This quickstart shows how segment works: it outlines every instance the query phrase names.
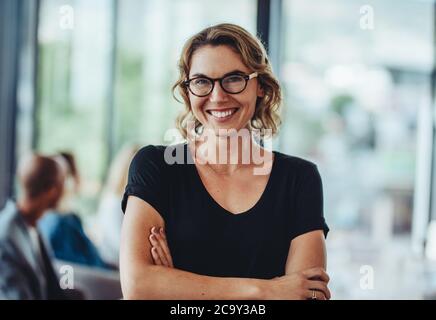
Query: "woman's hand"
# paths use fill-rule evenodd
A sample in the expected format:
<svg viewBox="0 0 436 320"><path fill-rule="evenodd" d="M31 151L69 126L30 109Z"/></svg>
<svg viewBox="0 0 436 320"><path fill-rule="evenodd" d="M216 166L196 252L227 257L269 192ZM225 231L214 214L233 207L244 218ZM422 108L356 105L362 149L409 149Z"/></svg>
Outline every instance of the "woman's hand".
<svg viewBox="0 0 436 320"><path fill-rule="evenodd" d="M280 277L277 277L268 281L265 290L265 299L304 300L310 299L323 300L330 300L331 295L327 285L329 281L329 277L323 268L313 268L305 270Z"/></svg>
<svg viewBox="0 0 436 320"><path fill-rule="evenodd" d="M173 263L170 251L167 242L166 236L163 228L152 227L149 239L152 246L151 252L153 260L156 265L160 265L172 268L173 267Z"/></svg>

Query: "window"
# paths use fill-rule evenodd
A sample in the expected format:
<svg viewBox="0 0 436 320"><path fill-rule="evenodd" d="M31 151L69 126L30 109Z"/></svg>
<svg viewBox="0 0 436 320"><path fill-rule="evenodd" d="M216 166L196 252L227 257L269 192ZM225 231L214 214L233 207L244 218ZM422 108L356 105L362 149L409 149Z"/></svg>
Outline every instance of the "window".
<svg viewBox="0 0 436 320"><path fill-rule="evenodd" d="M286 152L311 158L318 163L324 180L326 214L331 224L344 229L357 229L370 231L373 222L372 217L388 210L386 206L391 207L396 232L410 231L415 171L416 131L418 110L430 106L430 74L432 66L432 4L428 2L404 1L367 1L374 14L374 29L361 28L360 22L366 11L359 12L363 5L361 1L310 1L294 0L284 2L284 59L281 71L284 86L286 106L284 114L284 125L281 135L281 148Z"/></svg>
<svg viewBox="0 0 436 320"><path fill-rule="evenodd" d="M422 144L422 136L418 140L418 133L423 128L417 124L424 114L431 114L431 95L430 76L433 65L433 2L378 0L379 1L336 0L322 1L284 0L284 48L281 72L285 95L284 122L281 133L280 147L285 152L308 158L317 163L323 178L325 215L332 231L327 242L329 255L328 262L333 296L337 299L422 299L425 280L420 264L411 254L411 223L415 197L417 164L418 145ZM377 281L373 290L364 290L361 282L367 272L373 272ZM360 24L371 8L374 15L374 29L366 29ZM422 174L429 176L426 167Z"/></svg>
<svg viewBox="0 0 436 320"><path fill-rule="evenodd" d="M45 153L54 153L65 149L75 154L81 176L81 194L78 212L92 212L96 204L96 199L100 190L107 158L107 147L105 143L104 130L107 121L106 114L109 76L110 58L111 2L104 0L87 1L83 0L69 1L47 0L41 1L39 34L39 65L37 131L37 149Z"/></svg>

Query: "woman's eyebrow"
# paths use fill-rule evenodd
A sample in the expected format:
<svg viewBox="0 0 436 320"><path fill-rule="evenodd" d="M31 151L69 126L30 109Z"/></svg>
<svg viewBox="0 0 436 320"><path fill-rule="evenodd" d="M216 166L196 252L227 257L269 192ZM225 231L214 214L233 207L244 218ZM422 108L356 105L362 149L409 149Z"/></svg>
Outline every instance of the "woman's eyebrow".
<svg viewBox="0 0 436 320"><path fill-rule="evenodd" d="M238 69L234 69L236 70L233 70L223 75L222 77L224 77L228 75L235 74L245 74L247 73ZM191 74L190 78L199 77L203 77L212 78L204 74L200 73L196 73L192 75Z"/></svg>
<svg viewBox="0 0 436 320"><path fill-rule="evenodd" d="M200 73L196 73L192 75L188 78L201 77L209 77L205 75Z"/></svg>

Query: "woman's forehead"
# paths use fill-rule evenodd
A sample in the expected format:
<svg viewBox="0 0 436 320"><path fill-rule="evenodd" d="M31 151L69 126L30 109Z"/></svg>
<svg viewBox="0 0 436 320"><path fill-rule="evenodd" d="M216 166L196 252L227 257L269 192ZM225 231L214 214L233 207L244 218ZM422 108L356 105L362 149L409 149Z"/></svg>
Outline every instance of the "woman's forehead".
<svg viewBox="0 0 436 320"><path fill-rule="evenodd" d="M244 64L239 54L227 46L205 46L195 51L191 60L190 76L196 74L202 74L213 78L220 77L235 70L239 70L243 72L249 72L248 68Z"/></svg>

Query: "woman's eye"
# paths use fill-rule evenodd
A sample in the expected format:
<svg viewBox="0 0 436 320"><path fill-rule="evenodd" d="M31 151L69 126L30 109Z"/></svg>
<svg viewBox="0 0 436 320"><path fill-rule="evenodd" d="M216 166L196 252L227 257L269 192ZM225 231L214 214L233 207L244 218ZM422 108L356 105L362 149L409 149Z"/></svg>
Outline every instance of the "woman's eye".
<svg viewBox="0 0 436 320"><path fill-rule="evenodd" d="M204 78L199 78L194 80L194 85L199 86L204 86L209 84L209 80Z"/></svg>
<svg viewBox="0 0 436 320"><path fill-rule="evenodd" d="M226 77L224 81L228 83L242 82L243 80L243 78L242 77L238 75L236 75L232 76Z"/></svg>

